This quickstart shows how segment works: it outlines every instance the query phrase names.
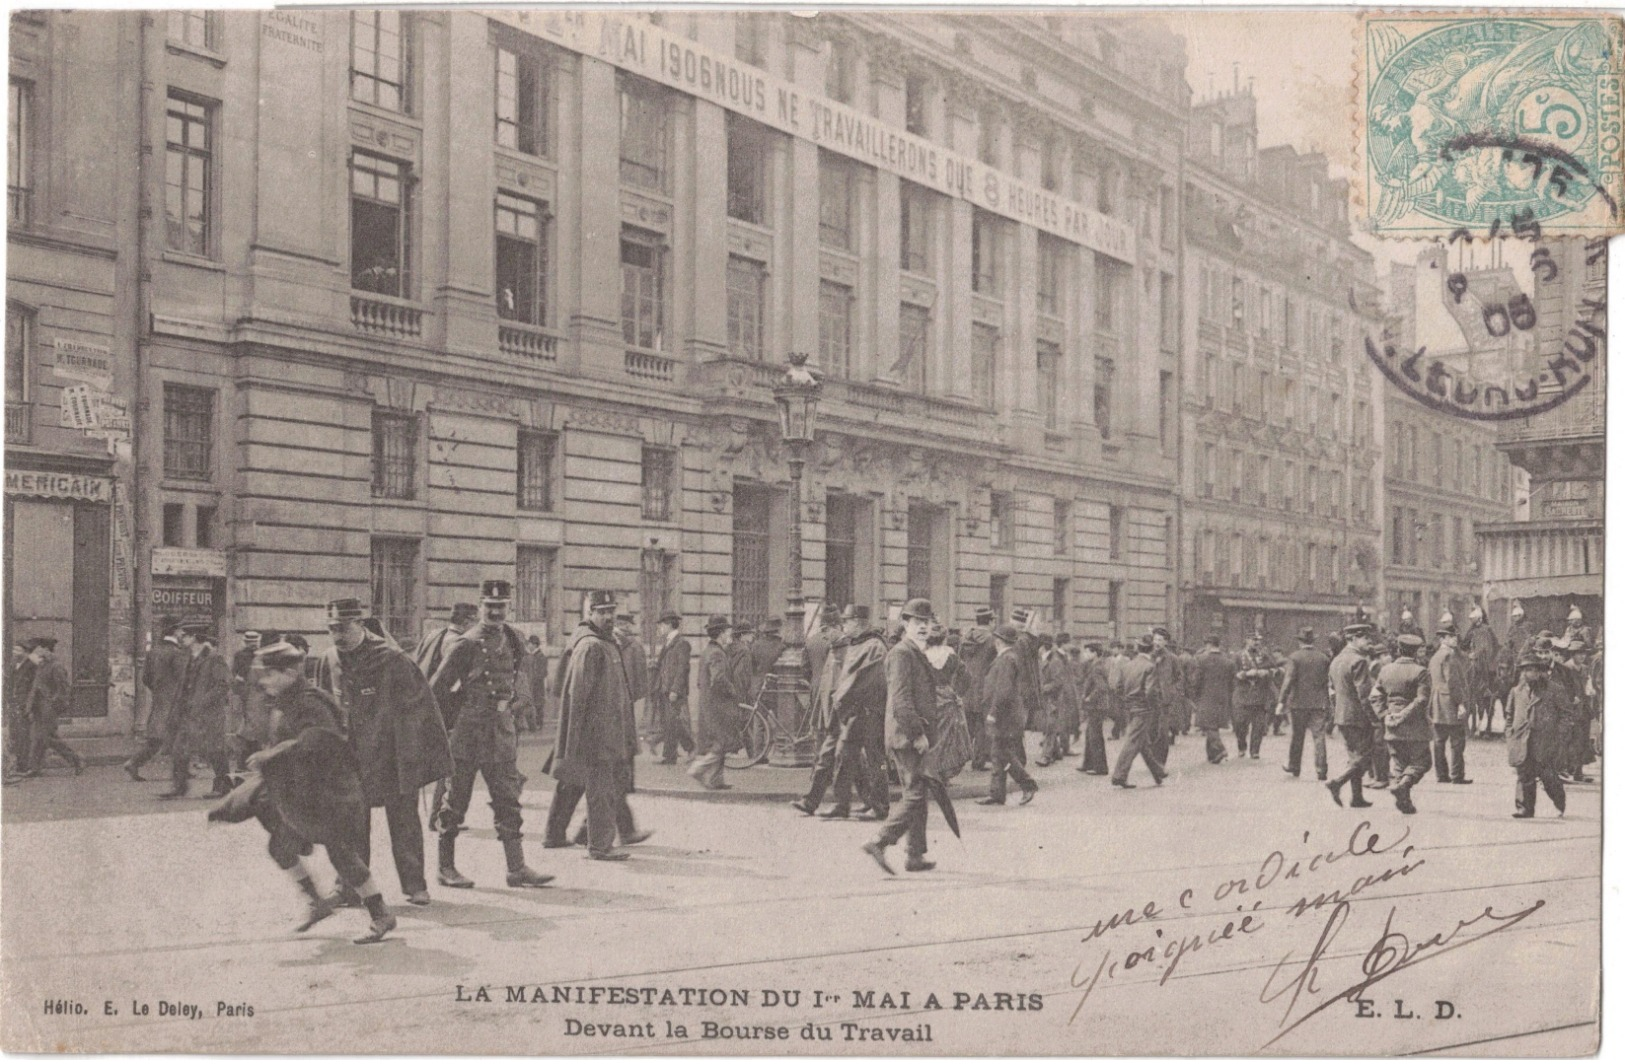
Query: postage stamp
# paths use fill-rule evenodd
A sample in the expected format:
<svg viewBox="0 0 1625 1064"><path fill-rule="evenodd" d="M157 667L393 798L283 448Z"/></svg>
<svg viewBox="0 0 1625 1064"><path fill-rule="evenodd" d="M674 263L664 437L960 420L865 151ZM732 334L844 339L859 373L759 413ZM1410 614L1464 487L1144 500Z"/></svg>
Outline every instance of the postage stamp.
<svg viewBox="0 0 1625 1064"><path fill-rule="evenodd" d="M1621 20L1611 17L1510 13L1467 17L1373 12L1360 19L1355 77L1356 207L1368 232L1401 236L1443 235L1465 226L1478 231L1522 213L1541 223L1546 232L1594 235L1619 231L1622 211Z"/></svg>

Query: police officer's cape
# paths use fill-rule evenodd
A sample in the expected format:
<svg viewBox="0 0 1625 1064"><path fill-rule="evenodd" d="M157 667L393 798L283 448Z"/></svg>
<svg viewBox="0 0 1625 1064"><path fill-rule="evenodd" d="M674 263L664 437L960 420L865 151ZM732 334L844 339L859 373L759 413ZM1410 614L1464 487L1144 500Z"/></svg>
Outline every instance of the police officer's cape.
<svg viewBox="0 0 1625 1064"><path fill-rule="evenodd" d="M610 767L626 774L620 785L630 790L630 768L636 749L636 724L633 716L629 685L619 647L584 621L576 630L568 644L559 689L560 715L556 746L545 770L562 782L585 786L589 777Z"/></svg>

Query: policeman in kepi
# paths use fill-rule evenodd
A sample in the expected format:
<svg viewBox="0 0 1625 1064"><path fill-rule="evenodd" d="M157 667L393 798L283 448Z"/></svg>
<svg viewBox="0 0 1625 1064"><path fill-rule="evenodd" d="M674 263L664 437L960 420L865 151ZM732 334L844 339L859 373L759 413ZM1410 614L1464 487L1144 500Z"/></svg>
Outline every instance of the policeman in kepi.
<svg viewBox="0 0 1625 1064"><path fill-rule="evenodd" d="M507 864L507 884L511 887L543 887L555 877L535 872L525 864L521 834L522 820L518 798L524 781L517 768L517 737L513 713L517 676L524 654L525 636L505 621L512 588L507 580L494 579L483 581L480 622L459 635L447 648L430 684L449 726L453 768L447 807L440 820L438 880L444 887L471 888L475 885L455 868L455 843L469 808L476 772L485 778L498 837L503 843Z"/></svg>

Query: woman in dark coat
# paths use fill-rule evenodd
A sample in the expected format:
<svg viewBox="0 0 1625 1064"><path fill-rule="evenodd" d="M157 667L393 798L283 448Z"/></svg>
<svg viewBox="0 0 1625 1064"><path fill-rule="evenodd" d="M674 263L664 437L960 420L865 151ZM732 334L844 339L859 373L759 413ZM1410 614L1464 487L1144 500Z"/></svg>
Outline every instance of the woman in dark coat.
<svg viewBox="0 0 1625 1064"><path fill-rule="evenodd" d="M272 746L248 756L247 767L263 774L261 787L243 786L238 793L248 792L243 800L227 803L210 814L210 820L240 820L242 801L270 834L268 849L274 861L295 879L308 900L308 914L296 930L302 931L333 914L336 906L318 891L303 860L317 843L323 845L343 885L361 896L372 920L368 933L354 940L361 945L379 941L398 923L385 906L366 863L366 834L370 812L355 754L338 726L339 707L332 697L307 685L304 676L304 651L282 642L257 653L258 686L267 698Z"/></svg>

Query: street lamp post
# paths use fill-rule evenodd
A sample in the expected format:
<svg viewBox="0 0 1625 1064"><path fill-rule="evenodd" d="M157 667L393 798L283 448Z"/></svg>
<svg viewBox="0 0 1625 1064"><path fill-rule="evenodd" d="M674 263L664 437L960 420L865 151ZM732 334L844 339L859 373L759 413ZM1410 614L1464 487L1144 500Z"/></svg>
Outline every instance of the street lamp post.
<svg viewBox="0 0 1625 1064"><path fill-rule="evenodd" d="M811 696L811 680L804 640L805 601L803 592L802 549L802 507L801 488L807 452L814 439L821 384L816 374L807 367L808 353L790 353L788 368L773 391L779 411L782 437L788 449L788 462L791 485L788 601L785 612L786 646L774 665L771 682L778 697L777 714L781 728L768 760L773 764L800 767L812 763L812 743L796 743L797 725Z"/></svg>

